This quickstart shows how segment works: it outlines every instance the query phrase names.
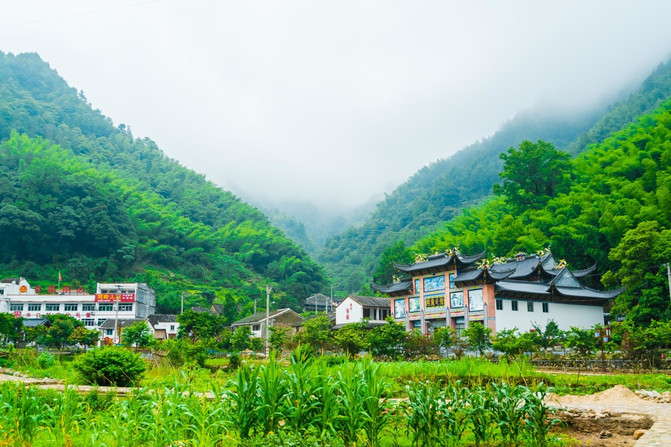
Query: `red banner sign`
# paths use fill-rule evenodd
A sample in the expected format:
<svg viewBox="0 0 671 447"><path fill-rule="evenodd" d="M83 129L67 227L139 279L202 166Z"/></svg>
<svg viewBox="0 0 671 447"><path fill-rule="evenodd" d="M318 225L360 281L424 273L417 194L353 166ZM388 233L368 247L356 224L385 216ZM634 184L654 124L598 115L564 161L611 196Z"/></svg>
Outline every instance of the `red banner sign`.
<svg viewBox="0 0 671 447"><path fill-rule="evenodd" d="M121 302L135 302L135 294L133 293L116 294L108 293L102 294L95 294L95 301L98 302L110 302L110 303L118 301Z"/></svg>

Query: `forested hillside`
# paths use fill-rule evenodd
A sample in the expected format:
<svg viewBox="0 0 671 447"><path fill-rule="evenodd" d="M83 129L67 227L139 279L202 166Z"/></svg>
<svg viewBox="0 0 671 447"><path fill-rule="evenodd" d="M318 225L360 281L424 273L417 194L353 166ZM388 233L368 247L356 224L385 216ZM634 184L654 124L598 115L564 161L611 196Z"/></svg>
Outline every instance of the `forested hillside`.
<svg viewBox="0 0 671 447"><path fill-rule="evenodd" d="M271 225L262 213L166 156L151 140L134 138L126 126L113 127L111 120L92 108L83 97L35 54L16 55L0 53L0 226L4 236L0 244L0 274L20 274L32 280L53 281L57 270L62 270L65 281L94 282L98 280L129 280L146 281L158 291L159 311L172 312L178 310L180 294L186 294L187 306L225 302L231 319L249 310L253 299L265 295L265 283L273 283L277 306L298 306L307 295L327 289L326 278L322 269L280 231Z"/></svg>
<svg viewBox="0 0 671 447"><path fill-rule="evenodd" d="M502 174L504 182L496 197L479 207L474 207L407 249L407 253L433 253L459 246L463 253L475 253L486 250L489 256L505 256L521 251L532 253L550 246L556 258L565 258L571 268L580 269L596 263L604 284L610 288L625 286L628 290L618 297L613 313L617 315L625 314L636 323L645 324L654 319L670 318L668 285L663 264L671 260L671 100L667 100L656 112L640 117L638 121L577 157L555 165L559 176L549 176L545 171L532 176L530 166L538 160L548 160L554 149L548 144L527 142L506 154L506 169ZM553 194L533 195L540 200L529 201L524 182L533 182L543 187L558 178L571 180L554 182Z"/></svg>
<svg viewBox="0 0 671 447"><path fill-rule="evenodd" d="M352 292L373 280L380 282L385 269L377 264L385 250L398 251L429 234L445 222L461 213L462 209L480 202L490 195L503 163L498 155L510 147L519 145L523 140L545 140L564 150L576 153L583 151L589 144L599 142L632 121L641 114L654 110L663 100L671 95L671 62L667 62L656 69L637 91L608 110L597 110L580 116L542 115L531 113L522 114L504 125L496 134L466 148L450 157L423 168L381 202L368 221L360 227L353 228L330 239L316 257L325 267L338 288ZM412 163L411 151L407 162Z"/></svg>

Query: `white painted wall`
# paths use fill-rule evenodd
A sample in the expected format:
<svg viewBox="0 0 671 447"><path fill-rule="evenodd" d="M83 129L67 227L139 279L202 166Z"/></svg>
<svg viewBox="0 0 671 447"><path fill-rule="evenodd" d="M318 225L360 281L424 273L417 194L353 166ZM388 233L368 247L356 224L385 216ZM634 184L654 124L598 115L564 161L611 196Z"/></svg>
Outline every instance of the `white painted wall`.
<svg viewBox="0 0 671 447"><path fill-rule="evenodd" d="M336 307L336 325L349 323L356 322L361 322L363 319L363 307L349 297L348 297Z"/></svg>
<svg viewBox="0 0 671 447"><path fill-rule="evenodd" d="M511 299L503 299L503 310L495 310L496 331L516 328L521 332L527 332L533 328L532 322L544 329L549 320L554 320L561 330L569 330L571 326L583 328L588 328L596 324L604 324L604 312L602 306L594 306L574 304L548 303L548 313L542 312L542 302L534 301L534 312L527 312L527 301L518 301L518 311L512 311Z"/></svg>

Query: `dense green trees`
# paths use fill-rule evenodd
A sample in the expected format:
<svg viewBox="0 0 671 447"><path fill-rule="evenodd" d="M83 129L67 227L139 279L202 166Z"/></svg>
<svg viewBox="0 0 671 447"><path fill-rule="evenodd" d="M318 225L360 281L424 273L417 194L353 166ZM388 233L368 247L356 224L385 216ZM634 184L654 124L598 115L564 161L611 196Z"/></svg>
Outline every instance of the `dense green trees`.
<svg viewBox="0 0 671 447"><path fill-rule="evenodd" d="M326 274L304 252L273 226L261 212L165 156L151 140L134 138L126 126L113 127L111 120L92 108L83 97L35 54L15 55L0 53L0 230L7 236L0 241L0 270L7 274L34 275L31 281L47 281L60 269L67 278L89 285L98 280L129 280L146 282L158 291L158 312L177 313L181 294L185 295L187 308L197 305L226 304L228 323L249 311L253 298L263 296L262 282L274 282L277 306L301 307L304 298L326 288Z"/></svg>
<svg viewBox="0 0 671 447"><path fill-rule="evenodd" d="M503 180L501 184L495 184L493 190L495 194L505 196L508 203L516 213L524 212L529 209L537 210L546 205L549 200L559 194L568 192L571 179L571 163L569 154L559 151L551 144L540 140L536 144L526 140L520 144L518 149L512 147L505 153L500 154L500 158L504 161L504 167L500 175Z"/></svg>
<svg viewBox="0 0 671 447"><path fill-rule="evenodd" d="M641 117L638 121L573 160L573 180L568 190L549 199L544 207L516 212L517 206L506 194L492 199L481 206L469 209L437 231L416 243L411 249L420 253L440 252L458 245L464 253L475 253L485 250L492 256L511 255L518 251L532 253L550 246L555 257L569 261L572 269L586 268L596 263L604 284L610 288L624 286L628 289L618 297L611 313L615 316L627 314L627 318L640 324L648 324L654 319L670 318L668 286L661 266L671 259L671 137L671 101L667 101L655 113ZM600 286L591 278L593 287Z"/></svg>

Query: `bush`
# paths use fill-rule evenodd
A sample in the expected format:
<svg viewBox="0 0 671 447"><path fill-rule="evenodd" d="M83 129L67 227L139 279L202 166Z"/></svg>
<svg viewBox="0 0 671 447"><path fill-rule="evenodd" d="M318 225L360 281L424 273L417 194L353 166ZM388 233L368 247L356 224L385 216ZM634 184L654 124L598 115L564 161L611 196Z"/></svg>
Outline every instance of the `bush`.
<svg viewBox="0 0 671 447"><path fill-rule="evenodd" d="M47 352L43 352L38 355L37 360L38 364L41 369L47 369L51 367L55 364L55 360L54 356Z"/></svg>
<svg viewBox="0 0 671 447"><path fill-rule="evenodd" d="M145 361L138 355L126 349L118 347L105 347L92 350L81 356L73 365L87 383L103 386L127 386L135 384L141 380L147 368Z"/></svg>

